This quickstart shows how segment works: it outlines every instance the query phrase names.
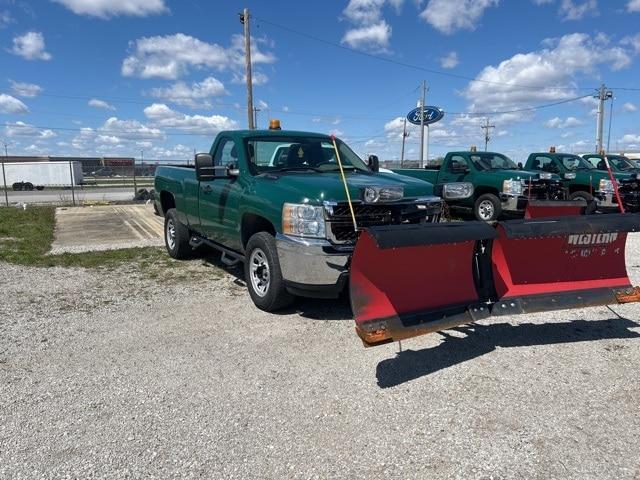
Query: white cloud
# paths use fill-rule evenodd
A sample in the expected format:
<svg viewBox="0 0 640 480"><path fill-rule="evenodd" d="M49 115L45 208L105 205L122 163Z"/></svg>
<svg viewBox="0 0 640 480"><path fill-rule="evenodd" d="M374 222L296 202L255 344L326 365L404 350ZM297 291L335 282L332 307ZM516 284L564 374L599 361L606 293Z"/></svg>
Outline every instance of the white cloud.
<svg viewBox="0 0 640 480"><path fill-rule="evenodd" d="M622 109L624 112L628 113L632 113L637 111L638 109L636 105L632 103L628 102L627 102L623 104Z"/></svg>
<svg viewBox="0 0 640 480"><path fill-rule="evenodd" d="M258 71L252 70L252 82L254 86L265 85L268 81L268 77L263 73ZM246 73L235 72L232 78L231 83L236 84L246 84Z"/></svg>
<svg viewBox="0 0 640 480"><path fill-rule="evenodd" d="M116 117L110 117L104 124L104 125L97 130L100 135L115 136L121 139L126 140L160 139L165 137L163 133L160 129L154 127L150 127L136 120L121 120Z"/></svg>
<svg viewBox="0 0 640 480"><path fill-rule="evenodd" d="M429 0L425 9L420 13L420 17L442 33L449 34L461 29L474 30L477 26L486 9L498 5L499 0Z"/></svg>
<svg viewBox="0 0 640 480"><path fill-rule="evenodd" d="M575 117L570 116L563 120L563 119L559 117L555 117L545 122L545 128L556 128L560 129L573 127L577 126L582 125L583 122Z"/></svg>
<svg viewBox="0 0 640 480"><path fill-rule="evenodd" d="M640 34L638 34L634 36L628 36L622 39L621 44L631 46L634 50L636 54L640 54Z"/></svg>
<svg viewBox="0 0 640 480"><path fill-rule="evenodd" d="M217 115L206 116L202 115L189 115L173 110L164 104L158 103L154 103L144 109L144 113L153 125L205 135L211 135L223 130L230 130L238 127L237 122L225 116Z"/></svg>
<svg viewBox="0 0 640 480"><path fill-rule="evenodd" d="M5 134L10 137L29 137L44 140L56 137L57 135L55 132L49 129L41 129L29 124L20 121L7 125L5 128Z"/></svg>
<svg viewBox="0 0 640 480"><path fill-rule="evenodd" d="M445 56L440 58L440 64L442 68L449 69L455 68L459 63L459 60L457 52L453 51L452 51Z"/></svg>
<svg viewBox="0 0 640 480"><path fill-rule="evenodd" d="M110 110L115 111L116 109L114 106L105 101L99 99L93 98L88 101L88 105L91 107L96 108Z"/></svg>
<svg viewBox="0 0 640 480"><path fill-rule="evenodd" d="M629 0L627 4L627 11L631 13L638 12L640 12L640 0Z"/></svg>
<svg viewBox="0 0 640 480"><path fill-rule="evenodd" d="M9 11L0 11L0 29L2 29L6 27L10 24L14 22L13 18L10 13Z"/></svg>
<svg viewBox="0 0 640 480"><path fill-rule="evenodd" d="M14 94L18 96L27 98L31 98L35 97L43 91L43 88L38 85L29 83L17 82L10 80L11 85L11 89Z"/></svg>
<svg viewBox="0 0 640 480"><path fill-rule="evenodd" d="M543 42L547 48L527 53L519 53L495 66L486 66L475 79L480 81L470 83L462 94L472 102L470 107L472 112L482 112L527 106L541 102L552 102L578 96L577 91L572 90L574 74L593 74L596 67L603 65L608 66L614 71L630 65L631 59L627 50L619 46L610 45L605 37L591 38L588 34L575 33L566 35L558 39L548 39ZM537 86L541 88L524 88L521 86Z"/></svg>
<svg viewBox="0 0 640 480"><path fill-rule="evenodd" d="M579 20L588 15L595 15L598 13L597 4L597 0L588 0L580 2L575 2L572 0L561 0L559 12L563 20Z"/></svg>
<svg viewBox="0 0 640 480"><path fill-rule="evenodd" d="M64 6L76 14L91 16L105 19L121 15L138 16L142 17L154 14L164 13L169 10L165 5L163 0L52 0Z"/></svg>
<svg viewBox="0 0 640 480"><path fill-rule="evenodd" d="M12 96L2 93L0 93L0 113L16 114L19 113L26 113L29 111L27 107L23 102L16 98Z"/></svg>
<svg viewBox="0 0 640 480"><path fill-rule="evenodd" d="M175 80L193 69L213 68L222 71L228 69L238 72L244 68L244 41L242 35L233 35L230 48L226 48L214 43L208 43L188 35L180 33L174 35L145 37L132 41L130 45L132 53L123 61L121 71L123 76L133 76L143 78L162 78ZM269 42L263 39L252 38L252 64L269 64L275 62L275 57L272 53L263 51L260 46Z"/></svg>
<svg viewBox="0 0 640 480"><path fill-rule="evenodd" d="M182 81L177 82L166 88L152 88L151 95L155 98L161 99L168 102L193 108L209 108L211 105L210 98L223 95L227 93L224 86L220 81L213 77L207 77L201 82L195 82L189 85Z"/></svg>
<svg viewBox="0 0 640 480"><path fill-rule="evenodd" d="M348 30L343 37L342 42L348 44L350 47L358 49L383 50L387 49L392 32L391 28L385 21L381 21L380 23Z"/></svg>
<svg viewBox="0 0 640 480"><path fill-rule="evenodd" d="M23 35L19 36L13 38L13 46L10 52L29 60L50 60L52 57L46 50L45 42L42 33L38 32L28 32Z"/></svg>
<svg viewBox="0 0 640 480"><path fill-rule="evenodd" d="M350 0L347 6L343 11L343 17L353 24L353 28L347 29L341 41L352 48L373 51L387 51L392 32L391 28L382 15L382 9L387 2L392 5L396 11L400 10L403 0L359 0Z"/></svg>

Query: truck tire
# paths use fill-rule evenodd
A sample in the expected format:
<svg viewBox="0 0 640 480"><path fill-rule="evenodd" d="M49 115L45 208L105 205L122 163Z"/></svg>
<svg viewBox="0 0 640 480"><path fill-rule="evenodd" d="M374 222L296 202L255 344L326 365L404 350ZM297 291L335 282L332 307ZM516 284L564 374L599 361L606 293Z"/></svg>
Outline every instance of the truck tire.
<svg viewBox="0 0 640 480"><path fill-rule="evenodd" d="M474 207L474 214L477 220L488 222L494 221L498 219L502 213L500 200L496 195L489 193L480 196L476 201Z"/></svg>
<svg viewBox="0 0 640 480"><path fill-rule="evenodd" d="M188 228L181 223L178 219L176 209L174 208L168 210L165 216L164 233L165 241L165 245L169 255L175 259L186 259L191 257L193 252L189 243L190 235Z"/></svg>
<svg viewBox="0 0 640 480"><path fill-rule="evenodd" d="M30 182L26 182L24 185L24 189L28 191L33 191L34 189L34 185Z"/></svg>
<svg viewBox="0 0 640 480"><path fill-rule="evenodd" d="M597 207L596 203L593 196L587 192L581 191L577 191L570 195L569 199L573 201L584 201L587 205L585 212L586 216L594 213Z"/></svg>
<svg viewBox="0 0 640 480"><path fill-rule="evenodd" d="M286 289L281 271L274 237L268 232L258 232L249 239L246 249L244 267L245 281L253 302L259 309L269 312L281 309L291 304L295 298Z"/></svg>

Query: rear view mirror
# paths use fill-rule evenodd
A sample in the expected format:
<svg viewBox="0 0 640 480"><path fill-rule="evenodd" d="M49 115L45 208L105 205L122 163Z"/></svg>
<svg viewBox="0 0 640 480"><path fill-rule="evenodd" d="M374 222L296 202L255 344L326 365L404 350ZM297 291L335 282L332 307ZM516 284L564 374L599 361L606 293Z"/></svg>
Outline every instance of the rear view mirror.
<svg viewBox="0 0 640 480"><path fill-rule="evenodd" d="M379 160L377 156L375 155L370 155L368 158L368 165L370 169L374 172L379 172Z"/></svg>
<svg viewBox="0 0 640 480"><path fill-rule="evenodd" d="M195 155L195 162L196 176L198 180L207 180L215 178L215 169L213 165L213 157L209 154L203 153L199 153Z"/></svg>
<svg viewBox="0 0 640 480"><path fill-rule="evenodd" d="M469 168L466 164L455 161L454 160L451 164L451 172L454 173L467 173L469 172Z"/></svg>
<svg viewBox="0 0 640 480"><path fill-rule="evenodd" d="M523 165L522 162L518 162L518 169L522 170L523 169Z"/></svg>

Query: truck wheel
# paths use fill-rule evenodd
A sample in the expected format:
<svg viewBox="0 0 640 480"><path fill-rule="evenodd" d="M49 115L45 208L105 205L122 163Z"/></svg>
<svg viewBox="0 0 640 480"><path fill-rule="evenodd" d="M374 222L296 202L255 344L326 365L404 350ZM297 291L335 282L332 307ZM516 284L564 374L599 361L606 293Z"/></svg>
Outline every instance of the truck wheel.
<svg viewBox="0 0 640 480"><path fill-rule="evenodd" d="M474 213L477 220L488 222L497 220L501 214L501 203L498 197L490 193L481 195L476 201L474 208Z"/></svg>
<svg viewBox="0 0 640 480"><path fill-rule="evenodd" d="M186 259L192 256L192 249L189 243L190 236L189 231L177 218L176 209L172 208L167 211L165 218L164 232L166 249L171 257L175 259Z"/></svg>
<svg viewBox="0 0 640 480"><path fill-rule="evenodd" d="M24 185L24 189L28 191L33 191L34 189L34 185L30 182L26 182Z"/></svg>
<svg viewBox="0 0 640 480"><path fill-rule="evenodd" d="M584 201L587 206L585 210L585 214L589 215L594 213L597 207L596 203L592 195L587 192L581 191L577 191L570 195L569 199L573 201Z"/></svg>
<svg viewBox="0 0 640 480"><path fill-rule="evenodd" d="M266 232L260 232L253 235L247 243L244 266L245 280L251 297L254 303L259 309L269 312L283 308L291 304L295 297L286 291L281 271L274 237Z"/></svg>

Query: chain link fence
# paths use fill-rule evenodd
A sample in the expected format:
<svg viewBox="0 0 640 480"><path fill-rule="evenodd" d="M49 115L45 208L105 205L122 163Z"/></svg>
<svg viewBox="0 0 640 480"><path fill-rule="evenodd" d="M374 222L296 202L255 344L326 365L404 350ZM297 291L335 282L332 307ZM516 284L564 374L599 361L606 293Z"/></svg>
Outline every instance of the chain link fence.
<svg viewBox="0 0 640 480"><path fill-rule="evenodd" d="M132 161L102 165L86 164L80 161L34 161L8 162L0 159L2 174L0 178L2 189L2 204L6 206L33 203L42 203L62 205L79 205L89 203L139 201L146 201L152 199L154 178L157 163L146 163Z"/></svg>

